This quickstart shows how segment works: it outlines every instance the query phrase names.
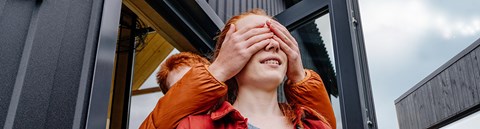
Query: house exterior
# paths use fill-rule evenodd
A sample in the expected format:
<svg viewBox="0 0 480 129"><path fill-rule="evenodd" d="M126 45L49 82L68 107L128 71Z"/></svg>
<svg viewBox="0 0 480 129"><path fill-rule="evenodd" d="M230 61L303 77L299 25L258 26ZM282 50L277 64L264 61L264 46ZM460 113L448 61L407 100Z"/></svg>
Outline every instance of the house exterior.
<svg viewBox="0 0 480 129"><path fill-rule="evenodd" d="M208 57L214 47L215 37L227 19L242 12L255 8L261 8L289 29L299 42L305 67L314 70L321 75L331 96L339 99L340 116L338 122L344 128L356 128L377 129L371 91L360 17L357 0L250 0L246 1L216 0L58 0L30 0L24 1L5 0L0 2L0 56L0 88L0 127L8 128L128 128L130 100L131 96L160 91L156 88L140 89L141 85L167 55L174 49L181 51L191 51ZM331 37L321 36L316 19L326 16L330 27ZM331 38L331 42L325 42L325 38Z"/></svg>

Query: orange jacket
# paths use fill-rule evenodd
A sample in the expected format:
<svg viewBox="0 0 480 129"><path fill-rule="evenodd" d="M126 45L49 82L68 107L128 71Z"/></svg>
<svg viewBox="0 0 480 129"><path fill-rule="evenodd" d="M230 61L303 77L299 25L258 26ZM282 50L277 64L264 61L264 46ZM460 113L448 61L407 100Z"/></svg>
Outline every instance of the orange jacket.
<svg viewBox="0 0 480 129"><path fill-rule="evenodd" d="M220 108L210 114L198 115L193 115L189 116L181 121L176 129L247 129L248 125L248 119L243 117L229 102L225 101ZM294 128L311 129L331 129L331 127L324 122L320 116L315 116L316 113L312 109L299 107L301 108L296 108L295 113L299 119L296 119L293 124ZM305 114L307 116L300 117ZM302 122L300 123L300 118Z"/></svg>
<svg viewBox="0 0 480 129"><path fill-rule="evenodd" d="M174 129L182 119L188 116L193 115L205 114L212 106L218 103L219 99L227 93L227 88L225 84L216 80L209 72L207 66L199 64L192 67L191 70L186 73L182 79L181 79L158 101L156 106L153 111L149 114L140 127L142 129ZM334 129L336 125L333 109L330 103L329 98L322 81L319 75L310 70L307 70L307 75L303 81L294 84L287 82L285 89L288 102L309 107L323 115L332 127Z"/></svg>

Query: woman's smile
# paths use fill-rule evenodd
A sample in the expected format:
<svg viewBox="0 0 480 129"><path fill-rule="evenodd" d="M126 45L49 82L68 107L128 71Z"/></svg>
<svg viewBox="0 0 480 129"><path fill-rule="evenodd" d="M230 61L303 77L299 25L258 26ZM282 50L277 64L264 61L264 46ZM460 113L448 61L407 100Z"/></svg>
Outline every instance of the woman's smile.
<svg viewBox="0 0 480 129"><path fill-rule="evenodd" d="M269 56L265 58L260 61L261 64L268 65L270 67L277 68L282 65L282 61L280 60L281 59L275 56Z"/></svg>

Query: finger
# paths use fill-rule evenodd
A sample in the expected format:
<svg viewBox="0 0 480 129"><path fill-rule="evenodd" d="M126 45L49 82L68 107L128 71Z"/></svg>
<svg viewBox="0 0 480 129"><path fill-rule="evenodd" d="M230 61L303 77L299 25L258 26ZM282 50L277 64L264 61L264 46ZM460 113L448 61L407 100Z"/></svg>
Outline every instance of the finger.
<svg viewBox="0 0 480 129"><path fill-rule="evenodd" d="M235 31L236 27L235 29L235 24L231 24L229 28L223 41L224 41L224 42L229 40L231 36Z"/></svg>
<svg viewBox="0 0 480 129"><path fill-rule="evenodd" d="M270 43L269 43L267 47L265 47L265 50L268 51L272 49L276 50L274 51L280 50L279 44L281 44L277 41L272 39Z"/></svg>
<svg viewBox="0 0 480 129"><path fill-rule="evenodd" d="M291 43L291 39L290 41L287 36L277 27L275 25L271 25L270 27L272 32L279 38L284 42L287 43Z"/></svg>
<svg viewBox="0 0 480 129"><path fill-rule="evenodd" d="M243 39L247 40L252 37L256 35L261 35L259 34L267 33L271 32L269 28L253 28L255 29L251 29L247 31L247 32L242 35L241 34L241 39Z"/></svg>
<svg viewBox="0 0 480 129"><path fill-rule="evenodd" d="M287 37L288 38L292 41L295 41L295 39L290 33L286 27L281 24L277 21L273 20L269 20L268 22L272 23L284 33Z"/></svg>
<svg viewBox="0 0 480 129"><path fill-rule="evenodd" d="M292 58L293 54L296 53L295 51L290 48L290 47L283 43L279 43L280 47L280 48L289 58L288 57L289 61L291 61L290 58Z"/></svg>
<svg viewBox="0 0 480 129"><path fill-rule="evenodd" d="M266 25L265 24L264 22L258 22L260 23L256 23L248 25L245 26L240 29L237 29L239 30L235 33L242 34L243 34L249 30L255 28L262 28Z"/></svg>
<svg viewBox="0 0 480 129"><path fill-rule="evenodd" d="M268 51L268 47L269 48L273 46L271 41L269 44L268 42L268 44L265 48L266 51Z"/></svg>
<svg viewBox="0 0 480 129"><path fill-rule="evenodd" d="M255 44L254 44L247 48L247 51L251 54L253 55L254 54L263 48L265 48L269 43L270 45L271 39L266 39L268 40L264 40Z"/></svg>
<svg viewBox="0 0 480 129"><path fill-rule="evenodd" d="M286 43L282 41L284 40L282 40L278 37L277 36L273 36L273 39L281 44L286 44L290 49L294 50L298 50L298 46L294 45L291 43Z"/></svg>
<svg viewBox="0 0 480 129"><path fill-rule="evenodd" d="M273 37L274 34L272 33L263 33L265 34L256 35L252 37L245 41L245 43L243 43L243 45L248 46L250 46L263 40L265 40Z"/></svg>

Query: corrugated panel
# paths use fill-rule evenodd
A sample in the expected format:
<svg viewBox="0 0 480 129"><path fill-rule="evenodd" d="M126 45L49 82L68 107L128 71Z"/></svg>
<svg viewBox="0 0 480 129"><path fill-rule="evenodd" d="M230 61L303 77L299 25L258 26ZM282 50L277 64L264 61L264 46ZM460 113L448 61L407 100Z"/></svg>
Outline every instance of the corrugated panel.
<svg viewBox="0 0 480 129"><path fill-rule="evenodd" d="M0 3L0 43L3 47L0 47L0 79L2 90L0 90L0 127L9 128L72 128L74 121L80 122L84 121L85 113L75 114L76 111L84 112L86 110L77 110L78 107L86 108L87 104L81 102L77 103L79 93L87 94L88 92L80 92L81 87L87 87L82 82L82 77L89 76L92 72L93 67L88 67L89 62L93 62L94 49L97 40L86 41L89 39L96 39L94 34L98 28L97 24L100 20L100 14L101 1L85 0L80 1L60 0L24 0L20 1L16 0L2 0ZM89 88L82 88L86 91ZM84 81L88 81L91 79L85 79Z"/></svg>
<svg viewBox="0 0 480 129"><path fill-rule="evenodd" d="M268 15L273 16L274 16L284 10L285 10L285 7L284 0L225 0L227 1L221 0L207 0L208 4L209 3L213 10L215 10L218 15L224 22L233 16L237 15L243 12L256 8L264 9L267 13Z"/></svg>

